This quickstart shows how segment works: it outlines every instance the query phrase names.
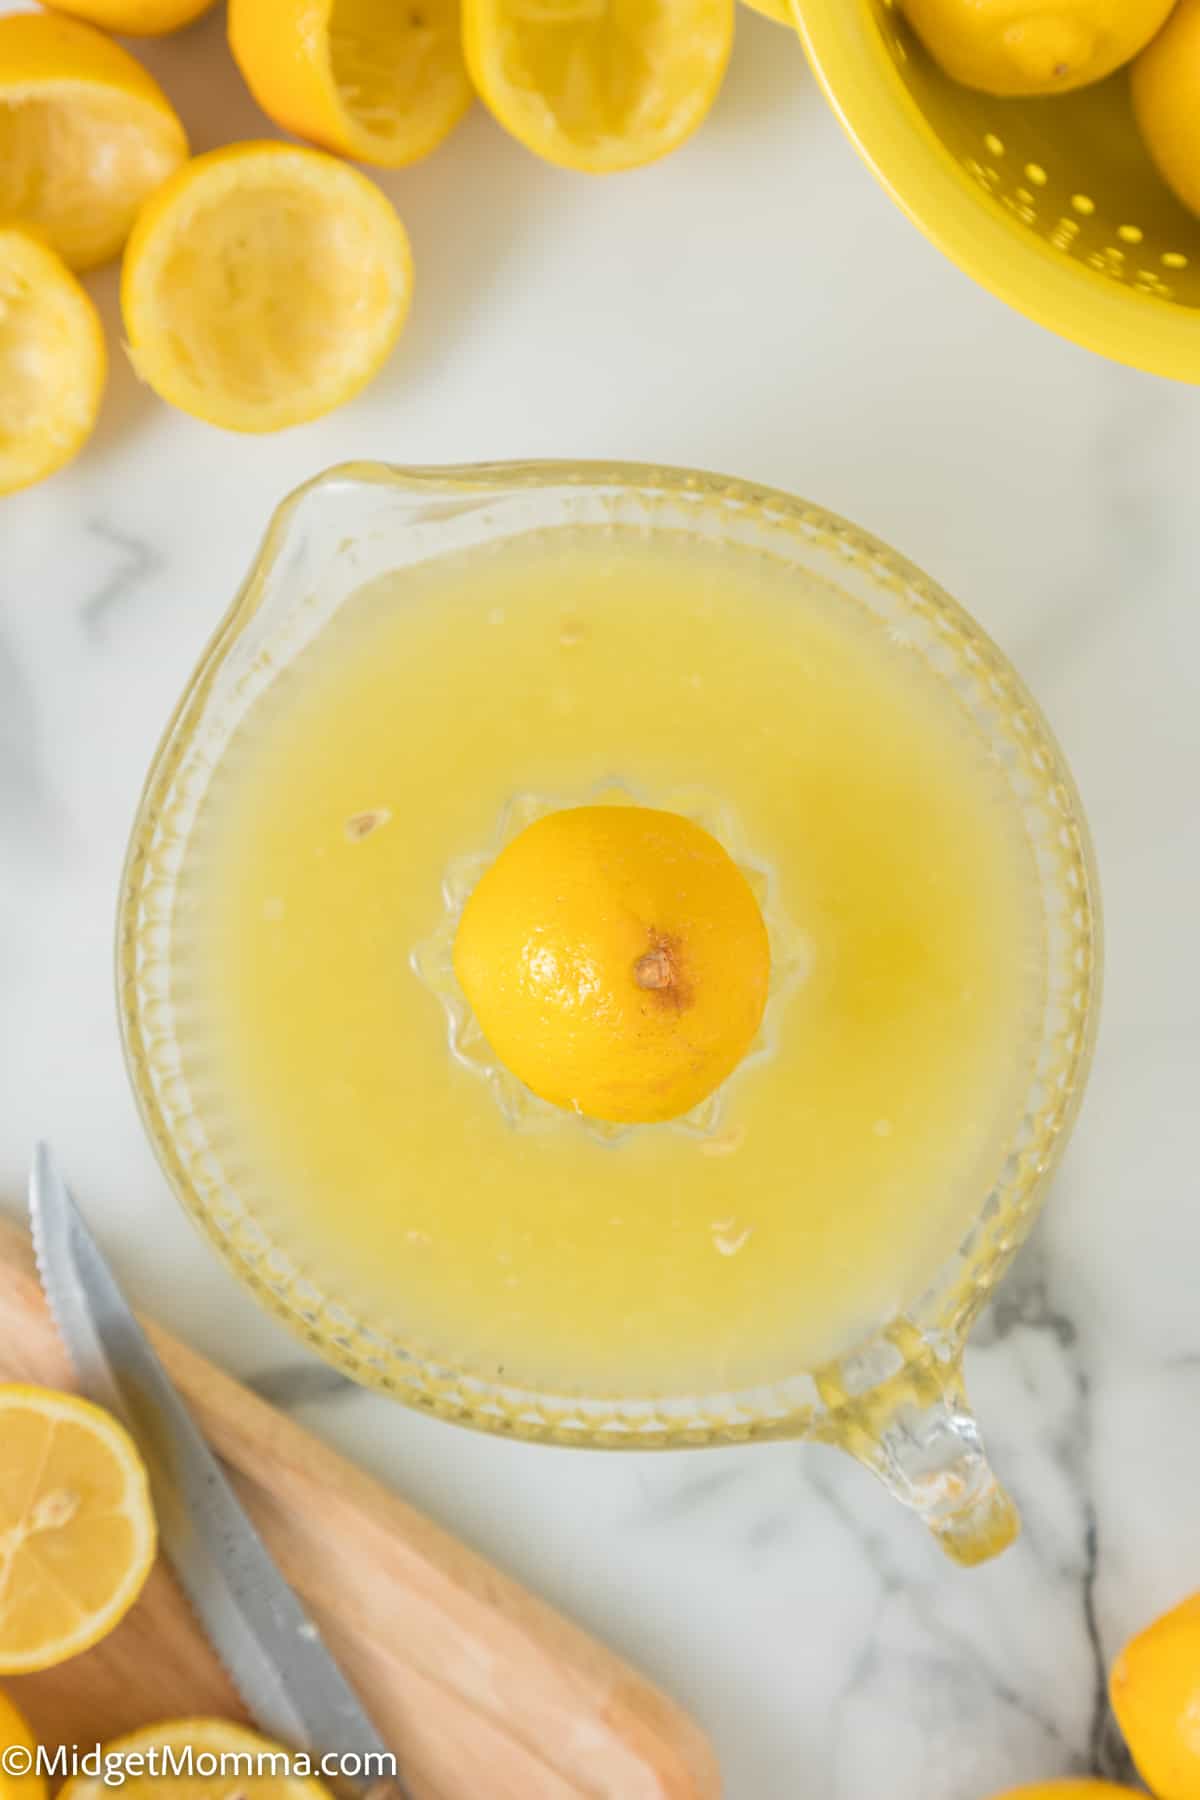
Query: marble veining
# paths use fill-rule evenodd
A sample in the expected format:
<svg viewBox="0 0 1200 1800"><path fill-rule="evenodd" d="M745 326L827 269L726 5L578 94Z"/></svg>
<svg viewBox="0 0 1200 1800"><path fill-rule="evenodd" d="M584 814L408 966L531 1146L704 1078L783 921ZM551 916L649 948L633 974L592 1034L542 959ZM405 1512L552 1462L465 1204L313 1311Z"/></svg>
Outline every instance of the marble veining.
<svg viewBox="0 0 1200 1800"><path fill-rule="evenodd" d="M294 1363L286 1363L245 1376L246 1385L261 1398L277 1408L293 1410L320 1403L327 1404L355 1393L355 1384L340 1372L315 1361Z"/></svg>
<svg viewBox="0 0 1200 1800"><path fill-rule="evenodd" d="M41 763L38 742L36 703L10 638L0 628L0 814L6 838L22 835L37 838L42 822L40 805Z"/></svg>
<svg viewBox="0 0 1200 1800"><path fill-rule="evenodd" d="M92 538L112 554L113 566L111 571L99 584L87 592L80 605L79 615L86 632L102 636L108 632L112 613L132 600L139 589L158 573L161 565L161 555L144 539L101 519L90 520L87 529Z"/></svg>
<svg viewBox="0 0 1200 1800"><path fill-rule="evenodd" d="M784 33L746 13L726 90L706 130L663 165L609 181L579 181L535 163L477 111L429 163L384 178L414 236L418 292L410 331L377 385L331 419L266 440L232 438L171 413L140 390L119 351L96 444L69 472L0 504L0 1202L16 1212L33 1137L48 1133L125 1281L150 1308L168 1292L172 1327L629 1655L696 1712L719 1746L729 1800L982 1800L1017 1782L1082 1771L1132 1779L1104 1701L1104 1672L1124 1637L1200 1583L1200 1210L1191 1155L1200 1054L1195 942L1200 896L1195 787L1200 758L1200 540L1195 529L1200 397L1061 344L982 293L922 241L854 159ZM172 1202L138 1125L122 1068L111 988L112 922L124 843L155 742L284 492L323 467L352 456L418 462L555 454L680 462L776 483L855 519L912 557L966 604L1011 655L1041 701L1072 763L1096 836L1108 920L1107 990L1093 1086L1042 1223L971 1343L966 1378L993 1460L1023 1509L1024 1536L1002 1560L970 1574L952 1567L862 1469L817 1446L597 1456L477 1437L394 1407L318 1366L237 1288ZM263 129L228 64L218 16L148 53L203 146ZM111 279L94 284L111 319Z"/></svg>

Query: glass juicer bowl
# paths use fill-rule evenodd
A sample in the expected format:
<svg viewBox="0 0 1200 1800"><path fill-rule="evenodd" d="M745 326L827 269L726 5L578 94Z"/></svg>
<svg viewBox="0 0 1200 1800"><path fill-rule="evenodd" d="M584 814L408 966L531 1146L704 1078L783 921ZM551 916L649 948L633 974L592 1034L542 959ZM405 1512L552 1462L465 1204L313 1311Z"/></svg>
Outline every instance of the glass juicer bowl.
<svg viewBox="0 0 1200 1800"><path fill-rule="evenodd" d="M590 1447L672 1447L810 1438L848 1450L923 1520L954 1559L975 1564L1005 1548L1019 1528L1014 1506L993 1475L966 1399L960 1366L968 1331L1030 1229L1077 1110L1092 1050L1099 979L1099 921L1094 864L1074 785L1036 705L1005 658L959 606L910 563L854 526L790 495L699 472L620 465L545 463L416 469L354 464L329 471L291 495L276 512L250 576L205 654L159 746L136 817L122 884L118 937L119 1006L128 1068L146 1129L178 1197L240 1279L321 1355L355 1379L446 1419L527 1439ZM449 555L569 524L685 534L718 555L723 547L768 555L872 612L955 694L1014 794L1038 870L1045 942L1045 1001L1027 1095L999 1180L979 1197L970 1229L922 1294L836 1360L757 1388L724 1393L584 1396L533 1390L432 1359L329 1293L259 1221L187 1076L187 1017L171 978L180 872L209 781L245 714L366 582Z"/></svg>

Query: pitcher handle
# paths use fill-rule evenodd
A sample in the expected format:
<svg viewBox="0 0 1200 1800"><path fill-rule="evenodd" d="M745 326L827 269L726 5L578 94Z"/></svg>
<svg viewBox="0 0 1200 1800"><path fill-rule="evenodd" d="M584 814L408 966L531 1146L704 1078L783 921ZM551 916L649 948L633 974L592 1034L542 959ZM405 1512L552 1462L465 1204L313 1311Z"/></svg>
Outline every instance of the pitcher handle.
<svg viewBox="0 0 1200 1800"><path fill-rule="evenodd" d="M988 1461L977 1422L967 1402L960 1364L956 1361L948 1365L928 1365L920 1371L910 1369L866 1398L836 1407L831 1439L871 1470L895 1496L922 1519L951 1559L971 1567L1000 1554L1020 1532L1020 1518L1015 1504L999 1482Z"/></svg>

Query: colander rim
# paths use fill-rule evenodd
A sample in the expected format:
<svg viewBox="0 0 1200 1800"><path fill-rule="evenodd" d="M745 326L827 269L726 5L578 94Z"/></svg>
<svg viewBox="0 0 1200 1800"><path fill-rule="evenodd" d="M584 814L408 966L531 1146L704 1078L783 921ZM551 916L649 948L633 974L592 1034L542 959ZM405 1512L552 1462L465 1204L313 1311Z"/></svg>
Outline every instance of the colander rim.
<svg viewBox="0 0 1200 1800"><path fill-rule="evenodd" d="M898 74L879 37L868 0L789 0L798 32L816 79L848 138L886 192L924 236L971 278L1022 314L1077 345L1124 364L1172 380L1200 384L1200 311L1168 306L1075 262L1011 220L945 148Z"/></svg>

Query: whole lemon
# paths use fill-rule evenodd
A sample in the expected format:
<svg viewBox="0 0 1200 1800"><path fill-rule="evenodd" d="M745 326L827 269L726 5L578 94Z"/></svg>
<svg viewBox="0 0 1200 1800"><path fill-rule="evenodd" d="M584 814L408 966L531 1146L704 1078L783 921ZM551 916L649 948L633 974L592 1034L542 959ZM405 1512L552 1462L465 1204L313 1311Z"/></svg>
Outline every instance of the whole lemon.
<svg viewBox="0 0 1200 1800"><path fill-rule="evenodd" d="M696 823L674 813L632 806L588 806L551 813L528 826L505 848L482 877L464 909L453 950L456 974L484 1034L501 1062L536 1094L564 1109L600 1120L625 1123L659 1121L683 1114L712 1092L740 1061L759 1029L767 997L770 957L766 927L747 880L720 844Z"/></svg>
<svg viewBox="0 0 1200 1800"><path fill-rule="evenodd" d="M1160 1800L1200 1800L1200 1594L1195 1594L1130 1641L1118 1656L1110 1676L1110 1691L1113 1709L1141 1775Z"/></svg>
<svg viewBox="0 0 1200 1800"><path fill-rule="evenodd" d="M998 96L1030 96L1061 93L1101 80L1140 52L1165 23L1175 0L902 0L902 10L934 59L955 81Z"/></svg>
<svg viewBox="0 0 1200 1800"><path fill-rule="evenodd" d="M1131 76L1135 113L1146 145L1164 179L1186 207L1200 215L1200 0L1181 0L1168 23L1135 63Z"/></svg>
<svg viewBox="0 0 1200 1800"><path fill-rule="evenodd" d="M30 1729L12 1701L0 1690L0 1800L45 1800L46 1784L42 1774L34 1770L27 1774L8 1773L3 1765L3 1752L17 1750L27 1752L32 1762L36 1749L36 1742Z"/></svg>

